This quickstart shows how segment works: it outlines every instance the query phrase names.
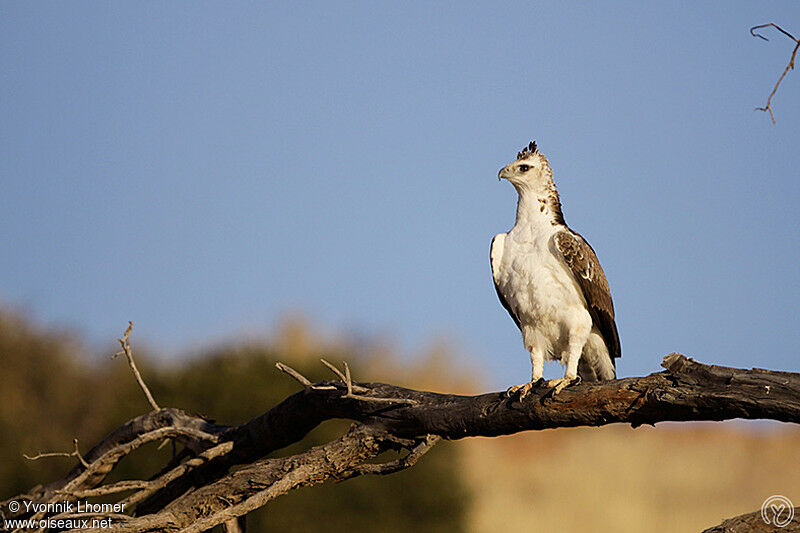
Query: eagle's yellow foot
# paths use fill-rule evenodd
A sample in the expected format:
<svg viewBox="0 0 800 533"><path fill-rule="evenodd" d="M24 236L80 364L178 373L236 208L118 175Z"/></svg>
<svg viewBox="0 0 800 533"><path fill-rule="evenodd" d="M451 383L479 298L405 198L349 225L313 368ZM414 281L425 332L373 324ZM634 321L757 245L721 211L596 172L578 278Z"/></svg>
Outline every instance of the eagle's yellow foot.
<svg viewBox="0 0 800 533"><path fill-rule="evenodd" d="M538 380L523 384L510 387L506 392L506 397L511 397L519 392L519 401L523 400L530 392L534 388L542 384L545 381L541 378Z"/></svg>
<svg viewBox="0 0 800 533"><path fill-rule="evenodd" d="M570 385L576 385L581 382L581 378L579 376L573 379L566 377L559 378L546 381L545 386L554 389L552 395L554 396L561 392L565 388Z"/></svg>

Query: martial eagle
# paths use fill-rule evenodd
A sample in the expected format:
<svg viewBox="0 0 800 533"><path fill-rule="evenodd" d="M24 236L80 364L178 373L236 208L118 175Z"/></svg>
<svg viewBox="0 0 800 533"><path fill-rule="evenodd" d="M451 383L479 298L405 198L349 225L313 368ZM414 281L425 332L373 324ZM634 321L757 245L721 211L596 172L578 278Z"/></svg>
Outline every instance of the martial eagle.
<svg viewBox="0 0 800 533"><path fill-rule="evenodd" d="M515 226L507 233L500 233L493 238L490 249L490 260L494 283L500 301L521 331L525 349L529 352L532 366L532 382L509 388L509 395L518 392L523 399L542 379L544 360L559 360L566 368L564 377L543 382L557 393L569 384L583 380L589 382L616 378L615 359L621 356L621 350L612 300L607 280L594 251L585 239L566 225L550 165L535 143L531 143L517 154L517 159L499 171L499 179L506 179L517 189L518 201Z"/></svg>

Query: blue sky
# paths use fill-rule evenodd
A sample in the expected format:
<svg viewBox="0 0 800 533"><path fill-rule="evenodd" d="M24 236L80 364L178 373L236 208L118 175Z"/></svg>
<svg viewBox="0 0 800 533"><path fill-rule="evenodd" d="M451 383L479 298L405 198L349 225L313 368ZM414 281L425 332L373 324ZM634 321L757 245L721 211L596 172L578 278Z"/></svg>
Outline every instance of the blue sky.
<svg viewBox="0 0 800 533"><path fill-rule="evenodd" d="M749 36L749 26L774 21L800 35L800 3L788 2L600 3L403 3L2 2L0 15L0 303L25 309L44 322L75 327L93 343L107 343L135 319L137 337L172 354L244 331L270 331L285 312L302 310L328 331L388 336L410 354L442 335L456 341L469 361L486 369L488 385L499 388L528 378L529 364L516 328L496 299L489 272L488 249L492 236L514 224L515 192L495 175L529 139L536 139L553 166L568 223L592 242L611 281L623 349L620 376L656 371L662 355L676 350L713 363L798 370L800 295L800 174L800 73L790 72L773 101L777 124L752 108L762 105L789 58L792 42L773 31L769 43Z"/></svg>

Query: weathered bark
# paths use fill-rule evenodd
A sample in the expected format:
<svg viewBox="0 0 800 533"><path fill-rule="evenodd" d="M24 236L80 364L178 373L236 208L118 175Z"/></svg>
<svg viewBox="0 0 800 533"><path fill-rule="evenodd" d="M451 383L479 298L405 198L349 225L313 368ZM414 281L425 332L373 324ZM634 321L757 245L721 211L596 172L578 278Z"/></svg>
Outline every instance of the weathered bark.
<svg viewBox="0 0 800 533"><path fill-rule="evenodd" d="M536 389L523 401L500 392L471 396L440 394L378 383L354 383L342 373L342 381L312 383L284 366L305 388L260 416L239 427L218 426L176 410L163 409L135 419L113 433L86 455L89 468L79 464L63 479L24 497L40 503L66 497L77 498L126 491L134 493L124 499L132 518L116 522L111 531L129 532L162 531L200 532L242 516L294 488L357 475L394 472L411 466L440 438L455 439L472 436L495 436L528 430L627 423L635 426L666 421L719 420L738 418L800 422L800 374L753 369L745 370L702 364L676 353L664 358L665 371L646 376L569 387L554 397L551 389ZM133 449L133 443L163 438L182 438L191 449L154 479L129 486L122 484L98 486L117 460ZM265 459L266 455L298 441L321 422L335 417L359 422L340 439L293 456ZM402 459L379 465L367 463L386 450L410 450ZM231 466L247 465L231 473Z"/></svg>

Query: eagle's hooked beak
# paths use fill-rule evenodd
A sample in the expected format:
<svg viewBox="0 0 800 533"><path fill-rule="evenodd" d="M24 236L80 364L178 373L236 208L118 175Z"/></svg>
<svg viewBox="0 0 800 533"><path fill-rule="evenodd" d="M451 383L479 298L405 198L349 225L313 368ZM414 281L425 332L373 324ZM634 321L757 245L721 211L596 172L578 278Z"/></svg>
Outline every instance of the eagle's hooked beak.
<svg viewBox="0 0 800 533"><path fill-rule="evenodd" d="M508 179L509 177L508 167L506 166L501 169L498 174L498 179L499 181L503 179Z"/></svg>

